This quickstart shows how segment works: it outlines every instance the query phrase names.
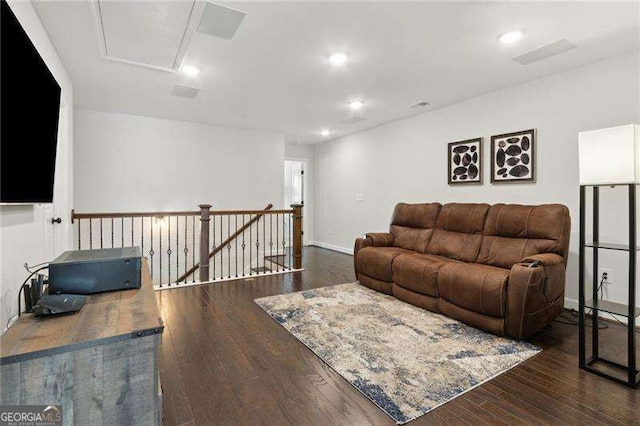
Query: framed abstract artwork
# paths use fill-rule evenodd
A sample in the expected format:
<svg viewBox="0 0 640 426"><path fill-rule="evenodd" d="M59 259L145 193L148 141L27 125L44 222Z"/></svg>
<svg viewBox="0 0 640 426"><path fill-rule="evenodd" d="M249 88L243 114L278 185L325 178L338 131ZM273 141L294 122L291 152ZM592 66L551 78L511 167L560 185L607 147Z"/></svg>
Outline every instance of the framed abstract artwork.
<svg viewBox="0 0 640 426"><path fill-rule="evenodd" d="M482 183L482 138L477 138L458 142L453 142L448 144L448 184Z"/></svg>
<svg viewBox="0 0 640 426"><path fill-rule="evenodd" d="M493 136L491 138L491 183L508 182L512 182L535 181L536 158L535 153L535 129L528 130Z"/></svg>

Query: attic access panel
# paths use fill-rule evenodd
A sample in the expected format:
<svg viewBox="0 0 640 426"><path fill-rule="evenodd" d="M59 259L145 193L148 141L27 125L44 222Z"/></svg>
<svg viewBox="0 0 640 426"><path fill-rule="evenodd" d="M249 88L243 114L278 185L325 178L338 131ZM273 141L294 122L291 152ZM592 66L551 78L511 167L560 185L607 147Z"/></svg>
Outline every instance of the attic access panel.
<svg viewBox="0 0 640 426"><path fill-rule="evenodd" d="M202 0L180 1L120 1L94 0L94 7L101 50L105 59L171 72L178 72L195 31L229 40L232 39L243 20L246 13Z"/></svg>
<svg viewBox="0 0 640 426"><path fill-rule="evenodd" d="M99 39L104 59L171 72L178 71L192 36L199 23L206 2L198 1L156 2L141 2L94 0Z"/></svg>

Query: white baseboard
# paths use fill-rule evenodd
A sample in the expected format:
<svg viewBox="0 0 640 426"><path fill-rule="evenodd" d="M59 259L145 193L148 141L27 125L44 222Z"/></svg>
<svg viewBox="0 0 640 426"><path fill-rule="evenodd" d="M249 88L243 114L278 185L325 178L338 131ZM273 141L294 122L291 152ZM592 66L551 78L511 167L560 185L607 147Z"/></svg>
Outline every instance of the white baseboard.
<svg viewBox="0 0 640 426"><path fill-rule="evenodd" d="M575 309L577 310L579 306L577 300L565 297L564 306L567 309Z"/></svg>
<svg viewBox="0 0 640 426"><path fill-rule="evenodd" d="M316 241L311 241L310 240L309 245L315 246L342 253L346 254L351 255L354 253L353 248L348 248L342 247L327 243Z"/></svg>

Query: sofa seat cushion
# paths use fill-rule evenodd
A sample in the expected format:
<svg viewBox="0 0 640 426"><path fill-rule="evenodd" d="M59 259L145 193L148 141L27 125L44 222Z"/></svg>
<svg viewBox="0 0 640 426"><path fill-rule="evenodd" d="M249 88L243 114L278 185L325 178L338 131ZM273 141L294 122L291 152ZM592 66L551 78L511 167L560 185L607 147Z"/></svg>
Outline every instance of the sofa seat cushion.
<svg viewBox="0 0 640 426"><path fill-rule="evenodd" d="M357 278L360 283L361 284L372 289L389 295L393 295L392 286L393 288L393 283L376 279L368 276L362 273L360 273Z"/></svg>
<svg viewBox="0 0 640 426"><path fill-rule="evenodd" d="M430 296L412 291L394 283L392 286L392 295L398 299L427 310L434 312L439 313L439 298Z"/></svg>
<svg viewBox="0 0 640 426"><path fill-rule="evenodd" d="M440 297L458 306L481 314L504 319L507 287L510 270L487 265L457 262L443 265L438 271L438 289Z"/></svg>
<svg viewBox="0 0 640 426"><path fill-rule="evenodd" d="M357 255L358 271L370 277L387 282L392 282L392 263L397 256L404 254L415 253L402 248L394 247L365 247L359 251Z"/></svg>
<svg viewBox="0 0 640 426"><path fill-rule="evenodd" d="M414 292L434 297L438 297L438 285L437 278L439 269L448 263L456 262L440 256L417 254L403 254L395 258L392 267L392 272L393 282L399 286Z"/></svg>

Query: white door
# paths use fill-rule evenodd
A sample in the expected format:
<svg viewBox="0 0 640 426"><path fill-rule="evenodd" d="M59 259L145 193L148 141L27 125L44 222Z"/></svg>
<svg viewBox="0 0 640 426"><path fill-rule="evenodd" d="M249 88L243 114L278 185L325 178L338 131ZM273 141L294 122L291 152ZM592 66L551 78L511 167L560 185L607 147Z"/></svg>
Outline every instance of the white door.
<svg viewBox="0 0 640 426"><path fill-rule="evenodd" d="M59 118L58 135L56 155L56 166L55 170L53 203L42 205L43 222L45 229L45 253L48 259L53 259L60 255L63 251L71 249L70 244L73 229L70 222L71 218L71 213L69 205L69 189L71 185L69 169L73 157L69 147L68 110L65 104L61 102Z"/></svg>
<svg viewBox="0 0 640 426"><path fill-rule="evenodd" d="M302 204L303 226L303 245L307 245L307 234L306 230L308 226L306 218L307 218L305 201L306 179L305 171L307 168L307 160L285 160L284 165L284 205L286 209L292 204Z"/></svg>

